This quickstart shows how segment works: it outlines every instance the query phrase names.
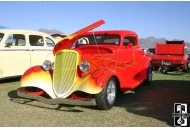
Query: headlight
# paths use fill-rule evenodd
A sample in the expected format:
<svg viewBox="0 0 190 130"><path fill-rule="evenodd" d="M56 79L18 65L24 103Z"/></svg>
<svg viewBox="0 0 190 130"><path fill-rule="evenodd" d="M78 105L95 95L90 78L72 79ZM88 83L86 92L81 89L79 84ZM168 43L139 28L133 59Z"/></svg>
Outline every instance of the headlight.
<svg viewBox="0 0 190 130"><path fill-rule="evenodd" d="M79 64L81 65L79 66L81 71L84 72L88 71L90 66L88 62L87 61L83 61Z"/></svg>
<svg viewBox="0 0 190 130"><path fill-rule="evenodd" d="M43 63L43 68L48 71L49 70L52 68L52 64L49 60L45 60Z"/></svg>

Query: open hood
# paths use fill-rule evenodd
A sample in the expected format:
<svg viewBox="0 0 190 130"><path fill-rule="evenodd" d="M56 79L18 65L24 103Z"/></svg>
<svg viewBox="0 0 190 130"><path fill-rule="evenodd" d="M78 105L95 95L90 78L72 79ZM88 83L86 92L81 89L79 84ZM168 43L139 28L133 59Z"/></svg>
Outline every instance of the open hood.
<svg viewBox="0 0 190 130"><path fill-rule="evenodd" d="M70 34L72 35L69 35L61 40L61 41L54 46L53 53L55 55L57 51L64 49L70 49L75 41L76 41L77 37L84 33L94 29L100 26L106 22L104 20L100 20L88 26L83 28L78 31L75 31L77 32Z"/></svg>

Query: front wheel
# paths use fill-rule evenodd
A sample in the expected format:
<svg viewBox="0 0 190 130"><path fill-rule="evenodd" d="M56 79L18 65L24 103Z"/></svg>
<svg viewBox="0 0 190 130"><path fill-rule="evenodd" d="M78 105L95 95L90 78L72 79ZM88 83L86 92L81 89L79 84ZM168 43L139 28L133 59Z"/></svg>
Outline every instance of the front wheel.
<svg viewBox="0 0 190 130"><path fill-rule="evenodd" d="M100 93L95 95L95 99L96 101L97 107L104 110L108 110L112 108L114 106L116 98L117 86L116 82L114 77L111 77L107 82L104 88Z"/></svg>

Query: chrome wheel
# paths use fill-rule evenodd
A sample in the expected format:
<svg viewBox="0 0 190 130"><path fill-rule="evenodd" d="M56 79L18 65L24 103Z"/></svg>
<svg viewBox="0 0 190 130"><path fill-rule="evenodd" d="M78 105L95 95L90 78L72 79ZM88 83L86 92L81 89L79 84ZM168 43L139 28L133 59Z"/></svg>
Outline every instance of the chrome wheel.
<svg viewBox="0 0 190 130"><path fill-rule="evenodd" d="M112 104L114 102L116 94L116 86L113 81L110 81L108 85L107 92L107 99L109 104Z"/></svg>
<svg viewBox="0 0 190 130"><path fill-rule="evenodd" d="M105 85L103 90L99 93L95 95L95 99L96 101L97 107L104 110L108 110L112 108L114 106L116 99L117 95L116 91L117 93L117 86L116 79L113 77L111 77L107 82Z"/></svg>
<svg viewBox="0 0 190 130"><path fill-rule="evenodd" d="M146 79L144 83L144 84L149 85L152 81L153 77L152 68L152 64L150 63L148 68L147 69L147 74Z"/></svg>

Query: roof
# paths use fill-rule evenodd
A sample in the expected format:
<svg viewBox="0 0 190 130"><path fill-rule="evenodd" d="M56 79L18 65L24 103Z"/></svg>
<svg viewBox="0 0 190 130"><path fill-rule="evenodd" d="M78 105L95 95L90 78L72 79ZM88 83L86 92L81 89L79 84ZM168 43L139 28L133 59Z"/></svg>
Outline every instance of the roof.
<svg viewBox="0 0 190 130"><path fill-rule="evenodd" d="M126 34L131 35L137 35L138 36L136 32L129 30L104 30L100 31L94 31L94 34L102 34L109 33L122 35ZM87 32L81 35L92 35L93 34L92 31L91 32Z"/></svg>
<svg viewBox="0 0 190 130"><path fill-rule="evenodd" d="M15 32L20 33L18 32L23 33L23 32L26 33L36 33L41 34L45 35L43 34L49 35L49 34L38 31L31 30L21 29L0 29L0 32L5 32L3 33L10 32Z"/></svg>

